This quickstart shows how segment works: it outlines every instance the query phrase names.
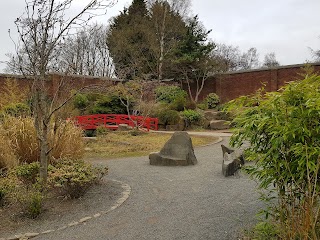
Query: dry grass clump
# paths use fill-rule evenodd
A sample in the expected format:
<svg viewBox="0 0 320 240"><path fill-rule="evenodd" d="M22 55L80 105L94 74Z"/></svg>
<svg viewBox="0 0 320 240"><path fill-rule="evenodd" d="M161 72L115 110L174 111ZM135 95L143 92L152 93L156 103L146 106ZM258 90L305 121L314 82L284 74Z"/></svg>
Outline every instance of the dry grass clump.
<svg viewBox="0 0 320 240"><path fill-rule="evenodd" d="M23 162L30 163L36 161L38 161L39 157L39 147L38 140L35 128L33 123L33 119L29 117L16 117L18 118L12 117L6 117L3 122L2 126L6 133L5 135L11 142L11 148L15 156L18 158L19 162Z"/></svg>
<svg viewBox="0 0 320 240"><path fill-rule="evenodd" d="M51 155L54 159L58 159L63 158L72 160L79 159L83 157L84 153L85 144L83 140L83 132L80 128L75 126L72 122L63 122L56 131L51 133L50 138L50 142L53 143L53 149Z"/></svg>
<svg viewBox="0 0 320 240"><path fill-rule="evenodd" d="M0 148L7 147L6 156L14 156L21 163L30 163L39 161L39 144L37 135L33 120L31 117L11 117L7 116L3 121L0 127L3 129L0 133L0 144L2 138L4 142L6 141L10 144L3 144ZM82 157L84 153L84 144L82 136L82 131L71 122L64 122L59 125L59 127L49 133L49 140L50 148L52 148L51 155L52 159L68 158L69 159L77 159ZM6 160L6 165L13 165L11 164L7 164L10 160Z"/></svg>
<svg viewBox="0 0 320 240"><path fill-rule="evenodd" d="M12 150L10 140L7 139L2 132L4 131L2 129L0 132L0 169L7 168L11 168L17 165L17 159Z"/></svg>
<svg viewBox="0 0 320 240"><path fill-rule="evenodd" d="M171 134L148 133L141 135L137 136L133 136L129 133L125 132L109 132L104 136L98 137L96 141L89 141L87 144L87 150L86 157L93 157L116 158L121 157L140 156L149 154L150 152L159 151L164 145L171 137ZM194 146L198 146L207 144L212 142L216 140L216 137L191 136L192 141Z"/></svg>

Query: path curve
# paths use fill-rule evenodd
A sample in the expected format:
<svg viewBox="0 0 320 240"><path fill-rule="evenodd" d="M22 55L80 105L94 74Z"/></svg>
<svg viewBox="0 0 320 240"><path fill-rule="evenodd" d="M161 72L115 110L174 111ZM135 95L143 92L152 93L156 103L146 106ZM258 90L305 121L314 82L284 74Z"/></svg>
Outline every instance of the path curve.
<svg viewBox="0 0 320 240"><path fill-rule="evenodd" d="M241 230L255 223L255 215L263 206L256 191L256 184L243 174L239 176L226 178L221 174L221 161L222 157L220 143L214 145L196 148L195 153L199 163L194 166L178 167L150 166L147 156L106 161L102 159L95 162L102 164L107 163L110 170L108 178L117 179L130 185L132 189L129 199L120 207L109 213L91 221L57 232L50 233L44 236L40 236L33 239L56 240L60 239L81 240L93 239L98 240L138 240L149 239L169 240L173 239L202 240L212 239L221 240L237 239ZM228 137L224 137L222 144L227 144Z"/></svg>

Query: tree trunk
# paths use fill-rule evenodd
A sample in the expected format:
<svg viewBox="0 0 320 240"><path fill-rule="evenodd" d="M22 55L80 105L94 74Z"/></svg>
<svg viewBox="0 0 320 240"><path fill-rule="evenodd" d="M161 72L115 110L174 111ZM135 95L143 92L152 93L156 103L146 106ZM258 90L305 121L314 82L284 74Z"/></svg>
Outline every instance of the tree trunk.
<svg viewBox="0 0 320 240"><path fill-rule="evenodd" d="M48 126L45 124L43 124L42 129L40 129L40 171L40 181L42 185L46 185L48 173L47 172L49 156L48 155L49 150L48 135Z"/></svg>
<svg viewBox="0 0 320 240"><path fill-rule="evenodd" d="M34 100L34 109L35 121L34 123L36 130L39 142L40 152L40 168L39 172L40 176L40 182L42 186L46 185L47 181L47 169L49 157L48 155L49 153L49 143L48 138L49 128L49 124L50 120L48 120L48 116L47 112L48 108L46 100L46 96L41 87L41 83L37 82L36 90Z"/></svg>
<svg viewBox="0 0 320 240"><path fill-rule="evenodd" d="M164 7L164 12L162 24L161 30L160 45L160 55L159 60L158 77L158 81L160 82L162 80L163 76L163 69L164 51L164 47L165 41L164 43L165 35L165 25L166 21L167 7Z"/></svg>

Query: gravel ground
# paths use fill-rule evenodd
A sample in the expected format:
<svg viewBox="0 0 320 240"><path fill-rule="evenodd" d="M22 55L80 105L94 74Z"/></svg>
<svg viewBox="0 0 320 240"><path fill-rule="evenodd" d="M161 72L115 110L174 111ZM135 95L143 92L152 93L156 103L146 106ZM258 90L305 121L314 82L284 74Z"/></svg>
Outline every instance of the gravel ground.
<svg viewBox="0 0 320 240"><path fill-rule="evenodd" d="M115 204L118 199L122 196L122 192L121 183L108 180L110 181L104 181L100 184L93 186L84 196L79 199L71 200L59 199L50 204L58 203L61 202L55 210L50 210L51 206L45 206L46 209L38 218L34 220L27 218L22 221L18 222L14 225L14 229L8 227L5 229L0 229L0 237L10 237L16 234L22 234L30 232L41 232L49 230L55 230L83 218L87 216L93 215L101 211L107 210L111 206Z"/></svg>
<svg viewBox="0 0 320 240"><path fill-rule="evenodd" d="M221 164L222 156L220 144L203 147L194 150L199 163L195 166L179 167L173 167L153 166L149 165L148 157L142 157L104 161L95 160L99 163L107 163L109 167L109 173L108 178L119 180L129 184L133 188L130 197L123 205L111 212L97 219L90 220L84 224L75 226L49 234L36 237L35 239L58 240L62 239L73 240L82 239L109 240L148 240L152 239L167 240L175 239L200 240L214 239L221 240L237 239L242 230L252 225L255 221L255 214L264 206L258 199L258 195L255 190L256 184L241 173L236 177L225 178L221 172ZM227 144L226 137L222 143Z"/></svg>

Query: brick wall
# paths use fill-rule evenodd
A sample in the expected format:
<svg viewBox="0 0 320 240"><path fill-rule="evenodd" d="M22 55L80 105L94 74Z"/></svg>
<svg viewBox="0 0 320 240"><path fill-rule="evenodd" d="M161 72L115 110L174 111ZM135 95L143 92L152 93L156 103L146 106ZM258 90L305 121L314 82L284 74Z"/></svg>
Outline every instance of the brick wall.
<svg viewBox="0 0 320 240"><path fill-rule="evenodd" d="M60 89L59 94L60 97L70 96L70 91L74 90L78 90L86 87L92 89L98 90L102 90L106 88L111 85L116 84L119 80L107 78L101 78L86 76L80 76L74 75L66 77L66 76L59 74L51 74L48 77L48 81L46 82L47 86L46 86L48 91L51 96L56 93L58 89ZM25 90L30 91L33 82L31 78L25 77L18 75L0 74L0 94L2 90L6 79L15 79L19 85L20 88Z"/></svg>
<svg viewBox="0 0 320 240"><path fill-rule="evenodd" d="M203 90L199 96L199 100L203 99L210 93L214 92L219 95L222 103L229 101L243 95L247 95L252 94L264 85L265 89L268 91L275 91L282 87L286 82L296 80L302 77L298 75L303 73L302 67L305 65L301 64L302 65L295 65L283 66L271 69L259 69L255 70L234 72L222 74L208 79L205 83ZM61 91L60 95L63 96L68 95L71 90L77 90L86 86L92 88L104 89L111 85L116 84L119 80L107 78L101 78L75 75L66 77L60 74L51 74L47 86L51 94L55 93L60 86ZM20 86L24 89L28 89L32 86L32 81L21 76L13 75L0 74L0 94L2 89L5 79L17 79ZM315 71L320 74L320 63L312 64ZM194 83L191 87L194 93L195 86ZM183 88L188 91L187 85L183 85Z"/></svg>
<svg viewBox="0 0 320 240"><path fill-rule="evenodd" d="M276 91L280 88L285 85L286 82L293 81L302 78L299 74L303 74L303 69L304 65L302 64L300 65L296 65L282 66L277 68L269 69L260 69L248 71L244 71L234 72L222 74L218 76L207 79L204 89L199 98L200 101L205 98L209 93L213 92L217 93L220 97L222 104L228 101L236 98L240 96L252 94L264 85L266 91ZM320 74L320 63L316 64L312 64L315 71ZM187 91L187 86L185 85L182 87Z"/></svg>

